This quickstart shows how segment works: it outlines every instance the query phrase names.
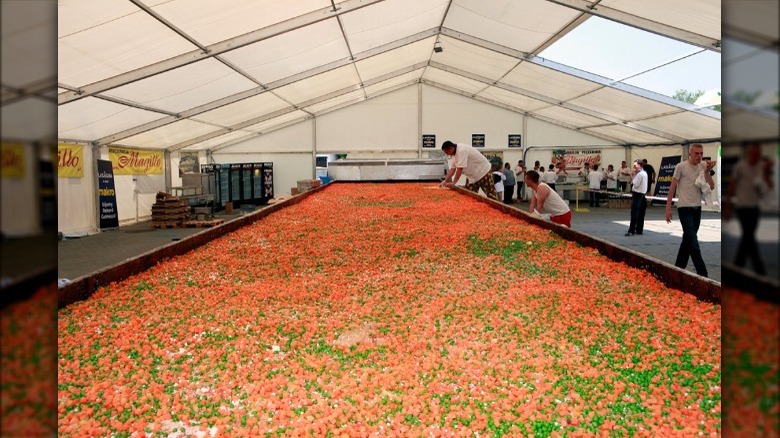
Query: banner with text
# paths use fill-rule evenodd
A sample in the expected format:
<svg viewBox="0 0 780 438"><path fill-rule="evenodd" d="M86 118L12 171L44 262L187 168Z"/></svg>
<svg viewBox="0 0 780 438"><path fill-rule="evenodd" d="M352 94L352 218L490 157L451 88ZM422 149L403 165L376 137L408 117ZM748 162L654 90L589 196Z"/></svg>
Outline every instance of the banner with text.
<svg viewBox="0 0 780 438"><path fill-rule="evenodd" d="M81 145L63 144L57 144L58 167L57 176L63 178L79 178L84 176L84 172L83 165L84 161L83 156L83 148Z"/></svg>
<svg viewBox="0 0 780 438"><path fill-rule="evenodd" d="M113 169L111 161L103 160L97 160L98 183L100 220L98 225L101 229L118 227L118 212L116 198Z"/></svg>
<svg viewBox="0 0 780 438"><path fill-rule="evenodd" d="M569 175L575 175L584 169L584 164L588 164L590 168L593 164L600 165L602 158L602 153L601 149L554 149L552 152L552 162L558 169L563 168Z"/></svg>
<svg viewBox="0 0 780 438"><path fill-rule="evenodd" d="M654 196L667 197L668 195L675 167L681 162L681 156L672 156L662 157L660 167L657 172L655 189L653 194Z"/></svg>
<svg viewBox="0 0 780 438"><path fill-rule="evenodd" d="M113 170L115 175L138 175L163 174L163 152L161 151L131 149L116 147L108 147L110 160L113 164Z"/></svg>
<svg viewBox="0 0 780 438"><path fill-rule="evenodd" d="M23 178L25 175L25 145L20 143L6 143L4 142L0 144L0 177L5 178Z"/></svg>

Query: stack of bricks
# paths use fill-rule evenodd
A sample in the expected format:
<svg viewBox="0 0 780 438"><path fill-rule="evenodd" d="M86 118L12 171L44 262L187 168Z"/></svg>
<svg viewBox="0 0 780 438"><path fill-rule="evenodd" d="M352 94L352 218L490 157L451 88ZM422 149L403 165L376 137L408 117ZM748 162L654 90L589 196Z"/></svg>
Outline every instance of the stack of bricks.
<svg viewBox="0 0 780 438"><path fill-rule="evenodd" d="M607 206L608 208L623 209L630 209L631 198L623 197L609 197Z"/></svg>
<svg viewBox="0 0 780 438"><path fill-rule="evenodd" d="M184 221L189 219L190 215L190 208L188 203L179 199L179 198L163 192L158 192L156 196L156 202L152 206L152 226L159 228L166 228L181 227Z"/></svg>
<svg viewBox="0 0 780 438"><path fill-rule="evenodd" d="M311 180L301 180L297 181L297 187L292 190L293 195L305 192L310 190L314 188L320 187L322 183L320 179L315 179Z"/></svg>

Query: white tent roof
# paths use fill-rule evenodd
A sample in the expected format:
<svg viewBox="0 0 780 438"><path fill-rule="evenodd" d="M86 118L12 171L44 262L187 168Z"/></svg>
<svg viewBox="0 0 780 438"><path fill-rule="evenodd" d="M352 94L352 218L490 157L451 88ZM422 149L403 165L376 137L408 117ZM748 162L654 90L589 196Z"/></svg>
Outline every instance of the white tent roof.
<svg viewBox="0 0 780 438"><path fill-rule="evenodd" d="M603 0L597 3L584 0L345 0L301 0L281 2L272 0L58 0L58 134L59 140L177 150L220 149L248 138L417 83L423 83L622 144L680 142L720 138L720 113L543 59L538 54L593 15L609 19L715 51L720 51L720 0ZM440 44L446 50L434 53L434 44Z"/></svg>

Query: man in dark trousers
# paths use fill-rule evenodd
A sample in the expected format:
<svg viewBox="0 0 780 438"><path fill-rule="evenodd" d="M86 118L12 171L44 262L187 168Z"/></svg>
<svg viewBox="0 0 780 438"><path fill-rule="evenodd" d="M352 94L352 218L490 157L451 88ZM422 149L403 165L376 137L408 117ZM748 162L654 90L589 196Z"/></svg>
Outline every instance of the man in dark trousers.
<svg viewBox="0 0 780 438"><path fill-rule="evenodd" d="M642 161L638 160L633 163L633 176L631 188L632 199L631 203L630 224L629 229L625 236L642 235L644 222L645 211L647 203L646 198L648 179L647 174L643 168Z"/></svg>
<svg viewBox="0 0 780 438"><path fill-rule="evenodd" d="M667 198L665 215L667 223L671 223L672 219L671 205L675 194L678 198L677 205L677 211L683 232L682 240L675 263L677 267L685 269L688 263L689 257L693 262L697 274L704 277L708 277L708 272L700 250L697 234L700 226L701 218L701 191L696 185L696 179L702 173L711 190L715 188L715 184L709 171L716 163L712 161L703 162L703 144L694 144L690 146L688 159L676 165Z"/></svg>
<svg viewBox="0 0 780 438"><path fill-rule="evenodd" d="M505 162L503 171L505 178L503 182L504 186L504 197L503 202L506 204L510 204L514 203L513 199L514 189L516 183L515 172L511 169L511 165L509 162Z"/></svg>

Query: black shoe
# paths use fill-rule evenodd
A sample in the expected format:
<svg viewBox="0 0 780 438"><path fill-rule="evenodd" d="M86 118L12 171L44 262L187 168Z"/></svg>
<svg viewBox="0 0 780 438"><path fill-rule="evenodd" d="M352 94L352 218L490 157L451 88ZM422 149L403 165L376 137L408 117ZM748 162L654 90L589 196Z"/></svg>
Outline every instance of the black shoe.
<svg viewBox="0 0 780 438"><path fill-rule="evenodd" d="M638 232L634 234L638 235L642 235L644 233L640 232Z"/></svg>
<svg viewBox="0 0 780 438"><path fill-rule="evenodd" d="M635 234L636 233L628 232L624 235L628 237L629 236L634 236Z"/></svg>

